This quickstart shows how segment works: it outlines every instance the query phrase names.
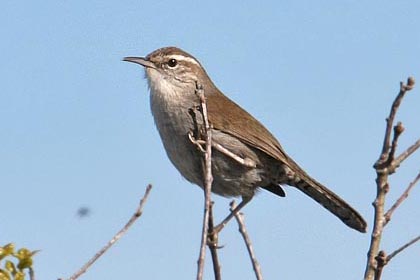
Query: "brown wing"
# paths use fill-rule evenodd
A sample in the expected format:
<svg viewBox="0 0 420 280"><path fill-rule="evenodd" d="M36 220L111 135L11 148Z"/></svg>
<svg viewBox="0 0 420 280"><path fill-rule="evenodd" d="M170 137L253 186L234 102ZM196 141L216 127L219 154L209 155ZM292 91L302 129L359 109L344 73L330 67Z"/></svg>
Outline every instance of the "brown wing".
<svg viewBox="0 0 420 280"><path fill-rule="evenodd" d="M266 128L243 109L233 102L219 102L223 97L218 93L207 96L207 100L209 120L215 129L219 129L236 137L242 141L264 152L268 155L280 161L290 167L293 171L298 173L300 180L293 185L326 208L350 227L362 232L366 232L367 225L362 216L342 199L330 190L312 178L295 163L283 150L280 144ZM281 196L285 196L283 190L274 185L263 186L266 189Z"/></svg>
<svg viewBox="0 0 420 280"><path fill-rule="evenodd" d="M210 122L215 129L221 130L238 138L245 143L250 145L264 152L274 158L279 160L284 163L289 163L289 157L284 152L281 146L274 136L258 121L251 115L234 102L219 93L207 95L207 107ZM228 99L231 102L220 102L224 98Z"/></svg>

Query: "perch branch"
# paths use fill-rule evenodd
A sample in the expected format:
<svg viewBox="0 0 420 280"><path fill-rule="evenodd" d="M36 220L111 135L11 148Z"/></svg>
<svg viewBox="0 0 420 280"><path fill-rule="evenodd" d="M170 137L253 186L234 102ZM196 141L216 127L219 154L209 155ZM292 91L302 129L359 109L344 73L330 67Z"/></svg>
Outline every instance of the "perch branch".
<svg viewBox="0 0 420 280"><path fill-rule="evenodd" d="M212 259L214 275L215 276L215 280L221 280L221 270L220 263L218 257L218 251L216 251L220 248L218 245L218 232L213 231L214 227L213 210L213 203L214 205L213 201L210 205L209 221L208 232L208 242L207 244L210 250L211 255Z"/></svg>
<svg viewBox="0 0 420 280"><path fill-rule="evenodd" d="M211 187L213 179L211 169L211 128L208 120L206 99L205 98L203 87L197 83L196 86L196 93L200 100L200 106L203 119L204 123L204 128L203 135L206 142L205 149L203 166L204 184L204 200L205 198L204 209L203 224L202 231L199 258L197 262L198 266L197 273L197 280L203 279L204 264L208 234L209 216L211 200Z"/></svg>

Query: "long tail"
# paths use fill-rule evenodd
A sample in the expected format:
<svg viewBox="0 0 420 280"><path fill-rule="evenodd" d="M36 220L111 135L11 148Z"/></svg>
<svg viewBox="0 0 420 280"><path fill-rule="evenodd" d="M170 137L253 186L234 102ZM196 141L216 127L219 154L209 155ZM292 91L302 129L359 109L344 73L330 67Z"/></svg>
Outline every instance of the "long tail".
<svg viewBox="0 0 420 280"><path fill-rule="evenodd" d="M315 180L305 173L298 172L297 176L298 176L297 180L290 184L303 192L316 201L325 208L340 219L344 223L348 226L356 230L364 233L366 230L367 224L361 215L342 199L337 195L327 188Z"/></svg>

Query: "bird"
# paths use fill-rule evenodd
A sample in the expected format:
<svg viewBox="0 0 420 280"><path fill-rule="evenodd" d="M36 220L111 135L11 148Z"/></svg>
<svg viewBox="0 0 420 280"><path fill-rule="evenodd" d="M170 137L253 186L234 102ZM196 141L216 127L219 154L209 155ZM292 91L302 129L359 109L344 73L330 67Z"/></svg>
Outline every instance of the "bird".
<svg viewBox="0 0 420 280"><path fill-rule="evenodd" d="M242 197L242 201L234 210L238 211L248 203L261 188L281 197L285 197L284 186L295 187L317 202L341 220L346 225L360 232L366 232L367 224L361 215L339 196L307 174L286 152L269 130L249 113L221 92L213 82L200 62L192 55L177 47L163 47L152 52L145 57L124 57L124 61L135 63L144 67L150 93L150 104L153 117L164 147L171 162L187 180L203 188L204 184L202 165L202 151L196 147L200 136L199 132L203 125L203 116L199 113L200 99L197 93L198 84L204 94L209 122L211 126L212 148L212 173L213 177L212 192L225 197ZM232 213L216 228L220 230L232 217Z"/></svg>

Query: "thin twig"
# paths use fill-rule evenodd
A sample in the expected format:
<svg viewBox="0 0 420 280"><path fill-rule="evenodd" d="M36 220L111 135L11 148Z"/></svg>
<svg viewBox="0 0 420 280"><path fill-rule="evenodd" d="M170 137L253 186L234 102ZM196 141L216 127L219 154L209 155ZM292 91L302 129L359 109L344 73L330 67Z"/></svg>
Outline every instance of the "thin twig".
<svg viewBox="0 0 420 280"><path fill-rule="evenodd" d="M392 163L394 160L395 153L398 145L398 141L399 137L402 133L404 130L404 128L401 122L398 122L396 126L394 126L394 136L392 142L391 147L388 158L388 163Z"/></svg>
<svg viewBox="0 0 420 280"><path fill-rule="evenodd" d="M149 184L146 189L145 193L143 197L140 201L139 205L135 212L123 228L99 251L81 268L68 279L71 280L75 280L88 270L90 266L94 264L104 253L124 235L135 221L142 215L144 206L146 202L150 192L152 188L152 184Z"/></svg>
<svg viewBox="0 0 420 280"><path fill-rule="evenodd" d="M418 241L420 240L420 235L419 235L402 246L387 256L386 261L387 263L393 258L401 252L410 246L414 244Z"/></svg>
<svg viewBox="0 0 420 280"><path fill-rule="evenodd" d="M398 94L391 107L391 110L388 118L386 119L387 123L386 127L385 134L382 151L381 155L380 160L386 160L386 156L390 148L390 146L391 132L395 117L397 111L401 103L401 102L407 91L411 90L414 86L415 80L414 82L414 78L410 77L407 79L407 83L406 85L402 82L400 82L400 90Z"/></svg>
<svg viewBox="0 0 420 280"><path fill-rule="evenodd" d="M420 139L419 139L411 146L394 160L393 164L396 168L397 167L407 158L417 150L420 146Z"/></svg>
<svg viewBox="0 0 420 280"><path fill-rule="evenodd" d="M206 143L206 147L204 157L203 171L204 179L204 199L205 197L204 209L203 224L201 241L199 257L198 261L197 280L203 279L204 265L206 246L208 235L208 229L209 213L211 201L211 187L213 179L211 169L211 130L208 119L207 110L207 106L205 97L203 87L197 83L196 88L196 93L200 99L200 103L201 111L203 117L204 123L204 131L203 135L205 139Z"/></svg>
<svg viewBox="0 0 420 280"><path fill-rule="evenodd" d="M408 196L411 190L417 183L420 179L420 172L419 172L415 179L410 183L406 189L391 207L385 214L385 225L390 221L392 216L394 212Z"/></svg>
<svg viewBox="0 0 420 280"><path fill-rule="evenodd" d="M383 269L390 261L393 258L398 254L407 248L415 243L420 240L420 235L415 238L411 240L387 256L385 252L381 250L375 258L377 262L377 266L375 270L374 277L375 280L380 280L380 279L382 275Z"/></svg>
<svg viewBox="0 0 420 280"><path fill-rule="evenodd" d="M35 273L32 267L29 267L29 279L31 280L35 280Z"/></svg>
<svg viewBox="0 0 420 280"><path fill-rule="evenodd" d="M252 264L255 274L255 275L258 280L262 280L263 279L262 272L261 268L254 252L254 251L251 240L247 232L243 216L243 213L239 212L235 212L235 217L237 221L239 227L239 231L241 234L243 238L247 248ZM233 212L236 207L235 201L233 200L230 204L230 211L232 211Z"/></svg>
<svg viewBox="0 0 420 280"><path fill-rule="evenodd" d="M214 205L213 201L210 205L209 221L208 234L208 242L207 244L210 250L211 255L212 259L214 275L215 276L215 280L221 280L221 270L220 263L218 257L218 248L219 250L218 241L218 232L213 231L214 227L213 210L213 203Z"/></svg>

